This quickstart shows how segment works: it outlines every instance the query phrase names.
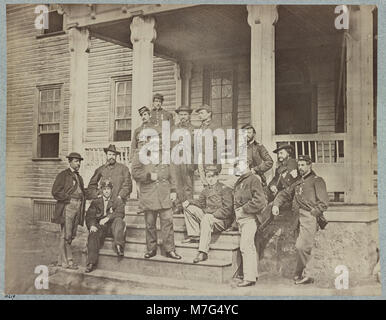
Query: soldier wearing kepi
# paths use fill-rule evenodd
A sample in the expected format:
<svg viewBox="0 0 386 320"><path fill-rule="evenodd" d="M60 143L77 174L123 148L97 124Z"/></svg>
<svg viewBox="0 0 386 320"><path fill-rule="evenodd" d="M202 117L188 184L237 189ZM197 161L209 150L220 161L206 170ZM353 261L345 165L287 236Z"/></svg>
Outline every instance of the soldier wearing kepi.
<svg viewBox="0 0 386 320"><path fill-rule="evenodd" d="M173 220L172 201L176 200L176 191L175 174L169 164L162 164L162 160L160 155L158 164L151 163L145 164L141 161L140 152L136 152L133 158L132 169L133 178L140 184L139 191L139 210L144 212L145 217L146 235L147 251L143 257L150 258L157 254L157 237L156 222L158 214L160 218L162 243L164 249L167 257L174 259L182 259L175 251ZM163 151L158 149L159 155Z"/></svg>
<svg viewBox="0 0 386 320"><path fill-rule="evenodd" d="M172 150L178 148L178 156L184 158L184 163L178 164L171 159L175 169L176 177L177 192L176 209L177 213L183 214L182 202L193 199L193 187L194 161L193 157L194 141L194 131L195 127L191 124L190 117L192 109L186 106L182 106L175 110L179 118L179 123L174 126L172 130L172 133L179 129L184 135L179 141L174 143ZM184 145L188 140L190 141L190 145ZM188 158L188 152L190 152L190 158ZM186 134L190 137L185 137Z"/></svg>
<svg viewBox="0 0 386 320"><path fill-rule="evenodd" d="M185 201L183 204L184 208L185 220L188 237L183 243L194 242L199 242L198 255L193 261L195 263L206 260L207 261L212 232L222 232L231 226L234 220L233 203L233 194L231 189L218 181L219 168L215 165L209 165L205 168L208 184L201 193L198 200Z"/></svg>
<svg viewBox="0 0 386 320"><path fill-rule="evenodd" d="M296 284L303 284L312 283L314 280L307 274L306 269L307 264L311 257L311 253L316 233L319 227L323 229L327 223L322 213L328 209L328 195L325 182L322 178L316 175L312 168L312 159L307 155L298 156L298 166L301 178L286 189L283 189L276 197L273 203L272 212L276 216L279 212L280 206L285 202L293 200L292 209L299 214L299 233L296 241L297 257L297 263L294 280Z"/></svg>
<svg viewBox="0 0 386 320"><path fill-rule="evenodd" d="M86 215L86 225L89 231L87 247L88 251L87 264L85 272L90 272L97 267L99 250L103 245L106 236L112 233L113 239L113 249L119 257L124 255L125 231L126 226L124 221L125 211L125 206L121 198L113 196L114 187L112 182L108 179L101 181L100 188L103 195L99 198L92 201Z"/></svg>
<svg viewBox="0 0 386 320"><path fill-rule="evenodd" d="M272 151L278 155L278 164L276 169L275 174L268 186L268 200L270 203L274 199L278 192L290 186L293 182L297 180L297 170L298 166L296 160L291 157L294 151L293 147L290 145L285 143L281 143L278 148Z"/></svg>
<svg viewBox="0 0 386 320"><path fill-rule="evenodd" d="M273 164L273 161L267 150L263 145L256 141L255 136L256 132L253 126L249 124L245 124L241 129L247 130L247 156L249 168L253 171L252 172L260 176L263 186L266 186L266 181L265 172L272 168Z"/></svg>
<svg viewBox="0 0 386 320"><path fill-rule="evenodd" d="M168 121L170 122L170 126L171 128L174 124L173 115L169 112L168 111L163 109L162 107L163 101L164 103L164 98L162 94L156 93L153 97L153 109L152 109L150 114L151 118L151 122L154 126L158 127L162 127L162 122L164 121Z"/></svg>
<svg viewBox="0 0 386 320"><path fill-rule="evenodd" d="M94 199L102 196L100 187L98 189L98 185L100 181L109 179L112 183L113 187L111 196L114 198L118 197L125 203L132 190L132 184L130 172L127 166L123 164L116 162L116 159L120 152L116 150L116 146L111 144L106 148L103 149L106 154L106 163L100 167L96 169L90 181L87 189L88 197Z"/></svg>
<svg viewBox="0 0 386 320"><path fill-rule="evenodd" d="M151 123L150 118L150 110L148 107L144 106L138 110L142 120L142 122L141 126L135 129L132 138L130 153L130 160L132 160L136 151L138 151L144 144L148 142L147 136L144 135L143 130L146 129L155 129L153 124Z"/></svg>
<svg viewBox="0 0 386 320"><path fill-rule="evenodd" d="M235 175L239 177L234 186L234 206L237 224L238 224L241 235L240 242L240 249L242 257L243 273L243 281L238 284L239 287L251 286L255 284L258 277L257 253L254 240L258 224L263 222L266 218L261 216L264 208L266 207L267 203L264 191L260 179L250 171L246 160L238 159L235 163Z"/></svg>
<svg viewBox="0 0 386 320"><path fill-rule="evenodd" d="M53 222L60 224L61 228L59 248L59 256L56 265L72 269L79 269L73 261L71 246L72 240L75 239L77 231L77 225L84 225L85 193L83 180L79 173L80 164L83 159L79 153L72 152L66 157L69 162L69 168L59 173L56 178L52 188L52 195L57 201L53 218Z"/></svg>

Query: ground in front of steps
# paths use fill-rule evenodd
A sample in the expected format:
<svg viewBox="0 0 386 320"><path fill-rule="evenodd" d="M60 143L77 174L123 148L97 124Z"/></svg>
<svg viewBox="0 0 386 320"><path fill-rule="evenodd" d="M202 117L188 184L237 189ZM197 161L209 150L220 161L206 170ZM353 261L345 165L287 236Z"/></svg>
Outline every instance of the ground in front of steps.
<svg viewBox="0 0 386 320"><path fill-rule="evenodd" d="M240 296L345 296L349 295L372 296L381 294L381 287L379 283L370 280L347 290L339 290L328 288L321 288L314 285L300 286L295 286L291 280L278 277L274 278L262 275L256 285L252 287L242 288L237 288L237 279L225 284L205 284L186 281L181 281L129 274L115 273L97 270L86 277L81 270L75 271L69 271L58 268L51 268L49 289L36 290L34 285L36 277L35 268L40 265L47 265L56 260L57 252L59 226L55 225L51 228L42 227L42 225L32 223L28 218L28 213L23 214L19 213L11 217L7 216L5 275L5 293L18 295L29 294L125 294L133 296L142 296L146 295L157 296L161 295L176 296ZM77 239L74 243L74 260L80 262L84 242Z"/></svg>

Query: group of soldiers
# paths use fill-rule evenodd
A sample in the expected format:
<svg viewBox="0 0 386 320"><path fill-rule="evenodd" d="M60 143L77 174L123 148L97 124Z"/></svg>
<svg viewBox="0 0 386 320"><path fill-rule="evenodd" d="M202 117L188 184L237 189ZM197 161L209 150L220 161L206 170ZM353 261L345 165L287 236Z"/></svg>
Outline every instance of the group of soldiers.
<svg viewBox="0 0 386 320"><path fill-rule="evenodd" d="M123 164L117 162L118 151L113 144L105 148L107 162L97 169L86 188L79 173L80 164L83 159L80 154L73 152L68 155L69 168L58 174L51 192L57 201L53 221L61 225L58 261L55 263L63 268L78 269L72 258L71 244L76 235L77 225L86 223L89 233L87 244L87 258L86 273L94 270L98 263L98 254L107 235L113 235L113 248L118 256L124 255L126 225L124 221L125 203L132 191L132 178L137 182L139 198L139 212L144 212L147 250L143 256L148 259L157 255L157 239L156 220L159 215L163 250L170 259L181 259L175 248L173 222L173 214L184 214L187 236L183 243L198 243L198 253L192 262L197 263L208 259L212 234L237 229L240 233L240 248L242 263L237 276L240 280L238 286L242 287L254 285L258 278L258 266L262 248L257 241L266 226L281 212L292 210L298 218L297 263L294 278L295 284L304 284L314 282L305 269L310 259L315 233L327 223L322 214L328 207L328 196L324 180L313 172L311 158L307 154L292 159L294 151L292 145L282 144L273 152L277 154L278 162L273 179L268 183L265 175L273 166L273 161L267 149L255 139L256 130L249 124L242 127L247 133L247 159L237 158L234 164L234 174L238 179L232 187L219 181L222 166L215 155L212 164L197 164L193 161L179 164L158 162L145 164L140 160L140 150L149 141L149 137L143 135L143 129L153 128L160 137L162 121L168 121L173 129L186 129L187 134L193 136L194 129L215 129L210 106L204 105L195 110L201 122L198 128L191 124L192 109L182 106L175 110L179 121L176 125L171 113L162 108L164 97L157 93L153 98L153 110L145 106L138 110L142 120L142 125L133 132L130 154L131 170ZM195 174L199 176L204 187L197 199L193 197L193 182ZM85 213L85 202L88 198L91 203ZM158 144L158 152L162 155L162 144ZM181 145L182 138L173 145ZM216 142L213 147L216 156Z"/></svg>

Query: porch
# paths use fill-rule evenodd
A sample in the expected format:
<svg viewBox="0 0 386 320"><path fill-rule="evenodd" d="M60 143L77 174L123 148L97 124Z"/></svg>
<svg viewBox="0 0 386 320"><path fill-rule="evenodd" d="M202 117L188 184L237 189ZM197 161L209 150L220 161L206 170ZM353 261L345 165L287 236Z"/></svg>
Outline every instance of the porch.
<svg viewBox="0 0 386 320"><path fill-rule="evenodd" d="M313 158L315 171L326 180L328 191L334 194L334 200L349 204L362 203L375 203L374 176L376 169L376 145L374 135L374 70L375 52L374 6L349 6L350 30L336 30L334 23L336 16L333 6L317 6L171 5L64 5L65 21L75 49L85 47L90 48L87 42L90 36L131 48L133 52L132 83L129 131L133 130L141 123L136 109L144 105L150 105L153 91L153 58L159 56L175 62L175 105L186 104L194 108L203 103L211 104L215 121L223 128L238 128L250 121L257 130L257 137L271 152L278 142L289 142L295 147L295 156L305 153ZM73 121L72 149L83 151L86 159L83 171L86 183L94 168L103 163L103 147L108 143L116 143L122 152L122 160L128 165L129 142L108 140L98 144L89 142L84 127L88 117L84 114ZM78 100L71 104L81 112L78 101L87 108L87 90L76 95ZM79 52L71 57L74 65L77 60L86 62L90 53ZM80 71L74 69L72 79L76 79ZM73 91L81 90L74 86Z"/></svg>

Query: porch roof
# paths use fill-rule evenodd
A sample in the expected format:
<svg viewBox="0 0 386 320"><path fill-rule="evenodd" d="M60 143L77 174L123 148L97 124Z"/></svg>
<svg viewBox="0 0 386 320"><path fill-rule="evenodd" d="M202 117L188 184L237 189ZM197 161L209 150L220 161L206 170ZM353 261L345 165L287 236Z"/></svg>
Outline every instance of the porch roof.
<svg viewBox="0 0 386 320"><path fill-rule="evenodd" d="M204 58L216 54L229 55L250 54L250 28L247 22L247 10L245 5L103 5L78 5L62 5L66 14L66 23L67 27L74 25L81 27L87 26L93 36L128 47L133 47L130 38L130 24L133 17L139 15L153 15L156 19L157 38L154 47L154 51L156 55L177 60L190 60ZM276 27L276 50L291 49L302 47L308 47L335 46L339 48L341 31L335 29L334 22L337 15L334 12L335 6L325 5L312 6L300 5L280 5L278 9L279 17Z"/></svg>

